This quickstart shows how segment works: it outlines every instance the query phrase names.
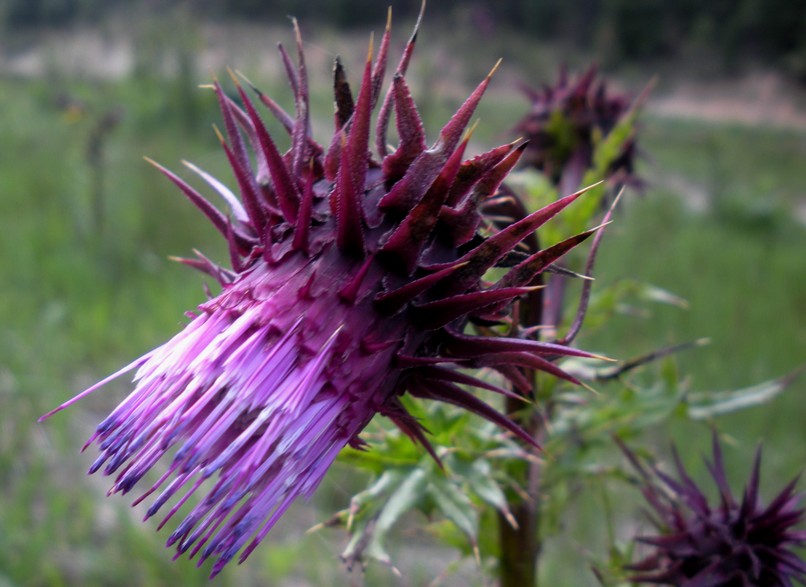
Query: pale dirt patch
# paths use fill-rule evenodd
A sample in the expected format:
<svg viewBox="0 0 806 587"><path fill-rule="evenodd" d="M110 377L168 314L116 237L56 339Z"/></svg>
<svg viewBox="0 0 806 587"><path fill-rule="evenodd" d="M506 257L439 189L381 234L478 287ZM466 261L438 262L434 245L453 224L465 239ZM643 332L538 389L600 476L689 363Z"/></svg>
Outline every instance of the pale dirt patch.
<svg viewBox="0 0 806 587"><path fill-rule="evenodd" d="M673 118L686 118L725 123L736 123L755 126L768 126L798 130L806 130L806 101L803 90L779 75L771 72L757 72L736 80L721 80L708 83L682 82L665 95L655 95L650 98L648 110L656 115Z"/></svg>
<svg viewBox="0 0 806 587"><path fill-rule="evenodd" d="M24 48L12 50L0 40L0 74L28 77L43 77L55 71L60 74L110 79L118 79L132 74L137 62L137 51L157 52L163 56L162 73L175 71L176 50L171 37L160 36L148 31L133 31L124 23L112 23L102 29L89 27L35 33ZM806 130L806 91L774 72L758 71L737 79L722 79L711 81L681 81L665 92L653 91L647 106L648 111L659 116L751 125ZM283 42L294 58L293 34L290 26L240 23L205 23L194 25L192 47L196 57L197 72L206 78L212 73L220 74L227 67L236 67L258 77L282 76L282 65L277 55L277 42ZM360 63L366 51L367 39L365 35L350 34L332 38L332 33L317 34L316 30L304 35L308 68L311 73L330 69L337 50L346 56L346 63ZM438 84L452 95L466 96L467 87L456 87L452 80L461 79L461 62L431 40L427 52L432 78L422 81ZM515 79L529 79L527 72L519 71L515 64L506 62L498 77L510 82ZM404 38L397 34L393 43L392 62L396 62L397 48ZM458 75L443 76L440 72L457 71Z"/></svg>

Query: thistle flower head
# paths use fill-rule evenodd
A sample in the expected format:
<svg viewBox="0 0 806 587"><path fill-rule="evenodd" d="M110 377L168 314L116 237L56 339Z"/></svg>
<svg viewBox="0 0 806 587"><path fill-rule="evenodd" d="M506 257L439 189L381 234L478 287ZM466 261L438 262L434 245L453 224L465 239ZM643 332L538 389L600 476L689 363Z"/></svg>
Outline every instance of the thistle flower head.
<svg viewBox="0 0 806 587"><path fill-rule="evenodd" d="M791 550L806 543L806 532L793 529L804 519L804 509L799 505L804 495L795 490L797 478L789 484L765 507L759 497L761 449L756 452L751 476L740 502L735 498L728 484L719 444L715 433L713 441L713 460L705 463L718 488L719 502L713 505L685 471L675 451L676 479L656 469L648 472L632 452L621 446L643 478L643 494L656 515L654 522L660 532L657 536L640 536L639 541L651 546L652 554L629 568L638 573L630 579L635 582L690 587L790 587L796 583L806 584L806 564Z"/></svg>
<svg viewBox="0 0 806 587"><path fill-rule="evenodd" d="M626 95L609 92L605 80L597 80L597 68L593 66L584 73L572 79L564 67L560 71L557 82L538 89L523 85L522 89L531 103L530 110L514 129L530 141L522 162L545 173L563 193L577 189L586 171L593 166L596 141L609 134L630 110L631 99ZM641 186L634 174L634 164L636 149L633 134L620 147L619 151L609 165L607 172L611 181L619 185Z"/></svg>
<svg viewBox="0 0 806 587"><path fill-rule="evenodd" d="M334 68L335 134L326 147L312 137L307 74L299 31L296 27L297 63L281 45L280 52L294 96L294 114L287 113L274 101L254 88L254 99L234 76L238 99L230 98L216 80L214 87L223 115L221 146L231 166L238 195L206 172L187 164L228 206L229 214L222 212L176 174L157 166L201 210L228 242L232 267L222 267L202 255L181 261L216 278L223 291L198 307L186 327L173 338L54 411L59 410L123 373L134 371L134 390L99 426L85 446L96 443L101 454L89 470L115 476L110 493L129 493L158 462L165 463L162 476L135 501L153 496L145 518L166 510L161 527L197 492L204 495L167 538L180 554L216 559L213 576L236 555L245 560L296 498L310 496L342 448L364 446L358 435L376 413L384 415L430 451L423 427L400 402L402 394L455 404L486 417L531 444L534 440L513 422L467 390L474 387L510 396L516 392L468 373L466 369L486 367L500 372L523 394L529 387L519 368L538 369L576 383L552 362L563 355L590 356L565 346L516 337L481 337L464 332L469 321L506 322L512 301L532 290L538 274L590 233L584 233L544 250L510 259L512 249L580 195L572 194L503 228L485 220L481 211L524 152L524 144L506 144L466 160L467 125L491 78L485 78L429 145L405 78L416 35L407 44L387 92L381 100L390 39L388 25L374 60L370 51L356 96L338 59ZM261 119L266 111L280 121L290 137L290 149L282 153ZM394 116L399 140L394 150L387 145L387 126ZM495 282L485 281L486 272L500 263L511 267Z"/></svg>

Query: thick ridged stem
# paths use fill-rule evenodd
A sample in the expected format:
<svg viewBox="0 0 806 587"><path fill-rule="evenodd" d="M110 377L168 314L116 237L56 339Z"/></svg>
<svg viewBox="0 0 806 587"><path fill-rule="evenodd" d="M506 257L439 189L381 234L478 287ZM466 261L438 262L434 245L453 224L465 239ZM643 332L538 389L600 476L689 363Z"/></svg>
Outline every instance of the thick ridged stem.
<svg viewBox="0 0 806 587"><path fill-rule="evenodd" d="M499 573L500 587L532 587L538 584L538 564L542 546L539 530L540 515L539 504L539 497L541 465L533 460L529 460L525 470L519 473L515 470L510 471L510 475L527 492L528 500L513 494L508 495L508 508L517 525L513 526L510 519L499 512L498 518L499 532ZM538 412L532 405L524 409L524 402L506 396L504 401L505 413L540 444L543 433ZM526 324L540 324L542 319L543 297L543 288L528 293L520 308L520 322ZM524 375L532 385L532 397L537 398L539 394L537 373L533 370L524 369ZM537 285L543 285L543 277L539 275ZM539 251L539 245L534 248ZM527 445L526 450L532 448Z"/></svg>

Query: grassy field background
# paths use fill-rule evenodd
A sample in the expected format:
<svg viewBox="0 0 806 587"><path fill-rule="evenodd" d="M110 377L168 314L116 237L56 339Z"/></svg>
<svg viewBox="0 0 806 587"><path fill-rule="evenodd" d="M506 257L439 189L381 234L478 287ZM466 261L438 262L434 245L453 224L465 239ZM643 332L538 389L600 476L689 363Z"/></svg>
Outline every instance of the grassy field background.
<svg viewBox="0 0 806 587"><path fill-rule="evenodd" d="M42 74L0 76L0 227L0 508L0 586L208 584L205 576L185 561L174 564L151 525L140 525L124 498L105 499L106 479L82 475L94 457L75 454L98 420L126 394L125 382L116 382L70 411L38 425L36 418L94 381L165 340L182 325L182 313L203 300L202 278L166 258L198 248L216 259L226 258L213 230L161 175L141 160L144 154L176 170L185 158L222 177L228 177L209 124L218 121L213 94L193 87L205 77L182 67L167 72L141 70L106 78L49 65ZM588 332L580 344L622 358L668 344L710 336L711 345L678 356L680 370L698 390L739 388L779 376L806 362L806 190L806 130L653 116L651 105L640 132L644 157L639 171L649 184L644 195L629 194L604 243L597 271L603 285L627 278L650 282L688 300L688 309L654 305L646 315L618 314L606 328ZM311 506L299 506L243 567L226 569L218 585L314 585L358 583L361 577L347 574L336 559L345 537L334 530L305 536L305 530L345 505L356 483L345 468L336 468ZM737 479L745 477L754 443L765 441L765 487L771 491L801 471L806 455L804 377L772 404L719 420L736 441L726 456ZM414 74L418 94L435 93L419 101L431 128L437 128L497 56L473 50L464 61L446 58L450 50L427 45L419 55L431 56ZM479 148L502 140L527 106L511 85L530 66L540 71L540 79L553 78L550 48L539 58L517 60L505 69L478 114L481 122L474 138ZM371 567L365 584L427 585L458 556L435 546L413 548L411 536L423 541L414 521L395 552L402 579L383 568ZM566 564L584 543L585 527L548 548L558 562L544 569L546 585L594 585L591 574ZM699 455L709 439L702 426L679 425L658 434L658 441L676 440L702 479ZM325 66L311 66L318 129L329 129L330 106ZM288 96L274 70L245 56L237 65L269 91ZM116 112L120 120L102 139L102 158L88 155L92 135L108 112ZM330 56L318 47L341 48L334 32L321 31L312 43L315 64ZM482 584L470 561L444 580L447 585ZM164 38L154 56L141 56L141 62L158 61L171 42ZM444 67L457 72L455 86L439 80ZM345 52L362 53L351 40ZM102 189L95 187L100 160ZM641 77L630 69L627 79Z"/></svg>

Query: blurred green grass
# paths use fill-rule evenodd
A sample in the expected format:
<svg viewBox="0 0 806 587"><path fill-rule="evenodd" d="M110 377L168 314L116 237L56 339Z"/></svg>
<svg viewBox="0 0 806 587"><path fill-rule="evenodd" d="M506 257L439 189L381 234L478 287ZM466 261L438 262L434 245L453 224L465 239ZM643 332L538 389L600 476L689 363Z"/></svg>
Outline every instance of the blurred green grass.
<svg viewBox="0 0 806 587"><path fill-rule="evenodd" d="M184 157L226 178L225 164L207 124L218 119L210 92L190 93L176 81L137 79L107 82L0 79L0 106L5 132L0 148L0 276L0 432L0 585L57 585L206 584L206 574L191 570L191 562L172 563L160 536L129 513L127 498L103 499L108 480L83 477L93 456L74 454L99 418L125 394L126 384L115 383L68 412L39 425L35 419L88 384L165 340L182 325L182 313L204 300L201 277L167 260L167 255L188 255L193 246L220 260L227 256L213 230L167 181L140 159L144 154L176 170ZM648 118L644 123L642 144L649 157L640 170L650 184L644 197L630 195L606 239L596 273L603 284L626 278L642 279L688 299L689 309L656 306L648 316L616 315L606 329L589 332L582 344L616 357L627 357L661 346L708 335L711 346L683 354L677 359L696 390L741 387L781 375L806 361L806 230L793 216L794 207L804 203L806 133ZM347 502L351 482L333 475L315 500L318 509L300 508L241 569L227 569L218 584L343 584L350 580L335 558L344 539L334 531L302 539L304 530ZM776 403L720 421L744 446L763 438L768 446L767 483L772 488L799 472L806 457L801 399L806 383L801 379ZM97 119L111 106L122 107L123 119L104 142L104 225L95 226L90 189L93 178L86 154L88 137ZM501 140L524 105L515 94L504 92L482 103L475 141L485 146ZM385 569L371 569L366 584L427 584L427 572L413 562L398 581ZM433 130L460 100L452 96L426 101L424 116ZM84 103L83 115L57 106L61 94ZM188 98L194 101L192 120L179 114ZM687 448L686 428L670 431ZM706 206L704 211L690 212L690 205Z"/></svg>

